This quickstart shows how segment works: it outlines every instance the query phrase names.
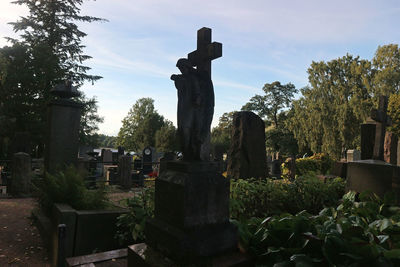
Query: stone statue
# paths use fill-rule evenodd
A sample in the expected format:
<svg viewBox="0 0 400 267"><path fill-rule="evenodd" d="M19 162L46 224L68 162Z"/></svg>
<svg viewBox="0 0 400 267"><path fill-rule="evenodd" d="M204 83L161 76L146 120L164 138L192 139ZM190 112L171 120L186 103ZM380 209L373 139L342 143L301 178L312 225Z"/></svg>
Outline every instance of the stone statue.
<svg viewBox="0 0 400 267"><path fill-rule="evenodd" d="M213 85L209 73L205 71L195 69L188 59L182 58L178 60L177 65L182 74L173 74L170 79L174 81L178 96L178 109L177 113L178 125L178 134L183 154L183 160L188 161L195 160L208 161L210 156L210 130L214 109L214 94Z"/></svg>

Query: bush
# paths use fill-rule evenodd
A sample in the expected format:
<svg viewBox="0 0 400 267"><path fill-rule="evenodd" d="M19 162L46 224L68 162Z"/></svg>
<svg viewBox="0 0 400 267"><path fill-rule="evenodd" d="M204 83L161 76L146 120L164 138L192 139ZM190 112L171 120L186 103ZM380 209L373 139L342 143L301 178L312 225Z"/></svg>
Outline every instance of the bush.
<svg viewBox="0 0 400 267"><path fill-rule="evenodd" d="M331 170L334 161L326 155L322 153L320 153L312 156L311 157L303 158L296 159L296 175L301 176L301 175L305 175L311 173L322 174L326 174ZM287 162L282 163L282 168L283 174L287 174L288 173L288 169Z"/></svg>
<svg viewBox="0 0 400 267"><path fill-rule="evenodd" d="M241 220L245 220L254 217L264 217L285 212L294 214L300 211L306 210L311 213L316 213L325 206L331 206L336 205L343 195L345 183L341 178L336 178L325 183L317 178L313 175L299 177L294 181L284 180L272 180L268 179L258 180L254 179L250 180L231 180L230 210L231 218Z"/></svg>
<svg viewBox="0 0 400 267"><path fill-rule="evenodd" d="M148 218L152 218L154 215L154 187L150 187L146 188L143 188L142 192L138 193L132 198L126 200L128 209L129 207L129 212L118 217L117 225L118 229L116 236L120 243L122 244L128 241L133 241L131 242L137 243L141 242L145 240L145 232L144 232L146 220Z"/></svg>
<svg viewBox="0 0 400 267"><path fill-rule="evenodd" d="M385 200L381 200L374 194L364 194L360 196L361 202L355 202L355 192L349 192L343 198L342 203L335 208L325 208L317 216L313 216L303 211L295 215L283 214L265 219L254 218L244 225L237 222L241 236L241 247L257 257L257 264L264 266L307 266L400 266L400 207L394 205L391 197L385 197Z"/></svg>
<svg viewBox="0 0 400 267"><path fill-rule="evenodd" d="M38 195L39 206L48 214L50 213L54 203L64 203L69 205L75 209L81 210L98 209L104 209L107 205L107 200L106 193L103 186L96 190L88 190L85 185L83 174L79 173L78 172L75 167L71 166L62 171L61 171L53 175L48 173L44 177L44 178L35 182L34 187Z"/></svg>

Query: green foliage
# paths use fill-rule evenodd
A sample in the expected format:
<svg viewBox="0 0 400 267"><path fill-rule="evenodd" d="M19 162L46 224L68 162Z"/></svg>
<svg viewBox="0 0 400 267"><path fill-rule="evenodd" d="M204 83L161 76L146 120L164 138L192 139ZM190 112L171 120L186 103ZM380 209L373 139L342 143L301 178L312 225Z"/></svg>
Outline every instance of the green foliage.
<svg viewBox="0 0 400 267"><path fill-rule="evenodd" d="M308 175L309 176L299 177L293 182L286 180L272 180L268 179L260 180L231 180L230 207L231 218L241 221L246 220L252 217L264 217L285 212L293 214L300 211L305 210L312 213L317 213L322 207L335 205L344 193L344 182L340 177L325 183L314 176Z"/></svg>
<svg viewBox="0 0 400 267"><path fill-rule="evenodd" d="M398 44L388 44L390 45L379 46L372 61L373 66L375 70L373 81L376 94L380 94L388 96L392 94L396 94L400 93L400 50Z"/></svg>
<svg viewBox="0 0 400 267"><path fill-rule="evenodd" d="M400 208L393 205L393 197L388 195L381 201L376 195L365 193L360 196L361 202L355 202L355 192L350 192L343 196L342 203L336 208L324 208L317 216L313 216L303 211L295 215L283 214L264 219L251 219L248 224L241 224L237 222L241 234L242 246L257 257L257 264L264 266L400 266Z"/></svg>
<svg viewBox="0 0 400 267"><path fill-rule="evenodd" d="M125 118L122 121L122 126L119 131L117 139L117 145L123 146L125 149L129 150L140 151L146 146L155 146L155 134L165 123L164 117L158 114L154 107L154 100L150 98L139 98L132 107Z"/></svg>
<svg viewBox="0 0 400 267"><path fill-rule="evenodd" d="M260 117L268 120L272 122L277 128L281 122L278 119L278 115L284 108L288 108L297 90L294 85L290 83L283 85L278 81L276 81L270 84L266 83L263 88L265 95L256 95L250 99L250 101L243 106L241 110L253 111L257 113Z"/></svg>
<svg viewBox="0 0 400 267"><path fill-rule="evenodd" d="M82 112L79 133L79 143L82 145L89 145L94 147L99 146L100 142L97 132L99 129L98 124L102 123L105 120L97 114L97 101L95 97L89 99L83 94L79 97L79 101L84 104Z"/></svg>
<svg viewBox="0 0 400 267"><path fill-rule="evenodd" d="M98 136L99 144L100 147L115 148L117 147L116 140L117 142L117 137L113 136L108 136L103 134L99 134Z"/></svg>
<svg viewBox="0 0 400 267"><path fill-rule="evenodd" d="M165 124L158 130L157 131L155 137L155 143L157 151L166 152L170 152L177 151L178 149L177 131L171 121L165 120Z"/></svg>
<svg viewBox="0 0 400 267"><path fill-rule="evenodd" d="M227 112L222 115L219 119L218 125L212 129L211 136L211 143L214 156L218 154L222 155L223 153L227 153L229 149L231 144L231 140L232 124L234 111L228 113Z"/></svg>
<svg viewBox="0 0 400 267"><path fill-rule="evenodd" d="M388 130L394 133L399 137L400 137L400 94L393 94L389 97L388 110L388 115L391 117L392 121L392 125L388 127Z"/></svg>
<svg viewBox="0 0 400 267"><path fill-rule="evenodd" d="M107 200L106 193L103 186L96 190L88 190L85 185L84 178L84 174L78 172L75 167L69 165L65 170L59 172L54 175L47 173L42 180L37 180L34 185L38 196L38 201L40 206L45 212L50 213L54 203L65 203L76 209L81 210L104 209L107 205Z"/></svg>
<svg viewBox="0 0 400 267"><path fill-rule="evenodd" d="M293 113L287 125L299 142L300 147L309 146L313 152L317 153L321 152L326 153L338 160L343 150L349 148L355 148L359 145L360 137L359 127L354 127L354 125L360 125L368 116L372 106L371 93L371 83L372 75L371 64L368 60L364 60L347 54L346 56L326 62L313 62L308 70L310 86L301 89L302 96L299 100L293 101Z"/></svg>
<svg viewBox="0 0 400 267"><path fill-rule="evenodd" d="M142 192L137 193L133 198L127 200L127 205L129 209L129 213L122 215L118 217L117 225L118 229L116 237L121 243L131 240L135 243L141 242L145 240L145 232L144 232L146 220L148 218L152 218L154 215L154 187L146 187L148 188L143 188Z"/></svg>
<svg viewBox="0 0 400 267"><path fill-rule="evenodd" d="M322 174L326 174L330 171L332 167L334 162L330 157L325 154L322 153L318 153L310 157L296 159L296 175L304 175L310 173ZM288 166L284 165L283 172L287 171L286 170Z"/></svg>
<svg viewBox="0 0 400 267"><path fill-rule="evenodd" d="M12 47L0 48L0 95L0 113L9 120L0 126L0 129L5 125L5 133L0 133L0 147L4 147L5 140L13 138L15 132L29 131L33 146L44 147L45 124L47 116L47 105L52 97L49 92L54 86L70 78L75 85L81 86L85 81L96 81L102 77L87 74L90 68L81 64L91 57L83 53L84 47L81 43L82 38L86 36L85 32L80 31L75 23L100 21L103 19L87 16L81 16L79 7L84 0L51 1L16 0L15 4L26 6L29 10L28 16L20 18L17 22L11 23L15 32L20 33L20 39L7 39L12 42ZM86 104L81 125L81 142L90 144L90 135L97 130L97 123L101 122L101 118L96 115L96 100L82 97L81 100Z"/></svg>

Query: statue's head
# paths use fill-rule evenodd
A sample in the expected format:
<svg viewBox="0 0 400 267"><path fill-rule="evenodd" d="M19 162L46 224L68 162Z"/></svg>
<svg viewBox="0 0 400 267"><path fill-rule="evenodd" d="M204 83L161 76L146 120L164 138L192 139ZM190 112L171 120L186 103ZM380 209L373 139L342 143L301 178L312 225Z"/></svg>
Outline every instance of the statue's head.
<svg viewBox="0 0 400 267"><path fill-rule="evenodd" d="M183 74L189 72L189 70L193 68L192 64L191 63L188 59L184 58L181 58L178 60L176 65Z"/></svg>

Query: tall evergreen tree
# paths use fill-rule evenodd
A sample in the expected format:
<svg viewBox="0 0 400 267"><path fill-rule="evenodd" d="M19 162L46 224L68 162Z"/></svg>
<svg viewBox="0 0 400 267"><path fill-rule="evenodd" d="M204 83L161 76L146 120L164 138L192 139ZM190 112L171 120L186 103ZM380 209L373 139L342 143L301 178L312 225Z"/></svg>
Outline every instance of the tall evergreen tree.
<svg viewBox="0 0 400 267"><path fill-rule="evenodd" d="M4 68L6 73L0 88L1 95L8 94L13 98L25 96L25 101L17 101L17 105L12 109L10 102L1 101L7 117L15 117L17 129L21 124L30 131L36 144L42 145L47 103L51 100L50 89L69 78L75 85L80 86L87 81L94 82L102 77L88 74L90 68L83 65L84 61L91 58L83 52L84 47L81 43L82 38L87 34L78 29L77 22L85 22L104 21L100 18L80 15L80 7L84 0L48 0L44 1L30 0L17 0L12 3L28 6L29 12L28 16L22 17L16 22L11 23L15 32L20 33L19 39L7 38L14 45L10 48L6 47L2 49L8 64ZM81 96L80 100L89 107L84 110L81 132L89 133L88 128L95 129L87 120L100 123L101 119L96 113L96 101ZM25 116L19 116L27 107L32 117L27 120ZM34 132L29 125L34 125L38 130ZM11 53L18 54L17 58Z"/></svg>

